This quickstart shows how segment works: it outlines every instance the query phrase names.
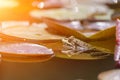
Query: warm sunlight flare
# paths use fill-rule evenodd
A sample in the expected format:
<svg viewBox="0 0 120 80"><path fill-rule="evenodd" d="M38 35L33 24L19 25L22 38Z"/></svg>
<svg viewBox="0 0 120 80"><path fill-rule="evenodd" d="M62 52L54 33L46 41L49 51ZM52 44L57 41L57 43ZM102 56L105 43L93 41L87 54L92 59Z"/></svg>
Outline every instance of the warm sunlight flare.
<svg viewBox="0 0 120 80"><path fill-rule="evenodd" d="M19 5L17 1L15 0L0 0L0 8L7 8L10 7L8 8L14 7Z"/></svg>

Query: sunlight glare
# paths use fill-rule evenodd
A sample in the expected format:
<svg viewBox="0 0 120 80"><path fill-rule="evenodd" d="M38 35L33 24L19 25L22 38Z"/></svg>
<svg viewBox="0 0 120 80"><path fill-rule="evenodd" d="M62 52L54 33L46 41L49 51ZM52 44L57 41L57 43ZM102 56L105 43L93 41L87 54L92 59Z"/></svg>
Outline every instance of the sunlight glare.
<svg viewBox="0 0 120 80"><path fill-rule="evenodd" d="M17 1L15 0L0 0L0 8L8 8L15 7L19 5Z"/></svg>

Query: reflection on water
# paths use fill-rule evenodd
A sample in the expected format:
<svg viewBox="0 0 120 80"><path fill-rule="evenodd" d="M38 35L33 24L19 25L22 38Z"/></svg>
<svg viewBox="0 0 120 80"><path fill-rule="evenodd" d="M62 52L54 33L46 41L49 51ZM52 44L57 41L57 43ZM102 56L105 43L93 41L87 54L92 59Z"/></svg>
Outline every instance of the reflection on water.
<svg viewBox="0 0 120 80"><path fill-rule="evenodd" d="M97 78L97 76L100 72L114 68L114 64L113 59L112 61L113 56L107 59L91 61L72 60L56 58L54 58L51 60L46 62L38 63L18 63L6 62L2 62L2 69L4 73L3 74L4 79L2 80L74 80L78 79L79 80L79 79L86 80L96 80Z"/></svg>

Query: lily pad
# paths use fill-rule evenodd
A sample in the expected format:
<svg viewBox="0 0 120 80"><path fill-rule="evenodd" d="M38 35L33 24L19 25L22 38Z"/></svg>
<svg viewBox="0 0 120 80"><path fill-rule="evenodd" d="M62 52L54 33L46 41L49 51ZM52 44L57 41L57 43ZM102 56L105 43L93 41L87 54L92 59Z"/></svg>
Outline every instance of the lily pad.
<svg viewBox="0 0 120 80"><path fill-rule="evenodd" d="M45 24L40 24L38 25L37 25L33 26L35 25L23 26L25 25L21 26L23 25L11 26L4 28L1 29L0 37L2 41L12 42L16 41L17 42L30 42L35 43L46 42L44 43L48 42L46 43L50 42L54 42L58 41L63 38L63 36L55 35L56 34L51 34L48 32L47 32L46 28L47 28Z"/></svg>
<svg viewBox="0 0 120 80"><path fill-rule="evenodd" d="M85 51L80 53L81 54L76 53L72 52L74 53L70 53L74 55L68 56L70 55L65 53L61 50L64 49L63 45L64 45L62 41L59 42L45 44L41 44L43 45L49 47L47 48L52 48L54 52L56 57L64 58L68 59L72 59L87 60L93 60L106 58L108 56L113 54L110 50L105 48L99 47L97 47L90 44L82 41L82 43L84 43L90 47L91 51L89 49L90 52ZM92 52L93 46L94 48L94 49ZM98 52L98 54L96 53L94 52ZM80 46L83 47L84 49L84 46Z"/></svg>
<svg viewBox="0 0 120 80"><path fill-rule="evenodd" d="M104 29L106 30L98 31L98 32L88 36L83 34L82 32L72 29L62 24L56 20L49 18L44 17L43 20L48 26L49 28L59 32L60 35L64 35L70 37L68 36L73 36L77 38L86 42L87 40L87 42L94 41L103 40L115 37L115 26L108 28Z"/></svg>

